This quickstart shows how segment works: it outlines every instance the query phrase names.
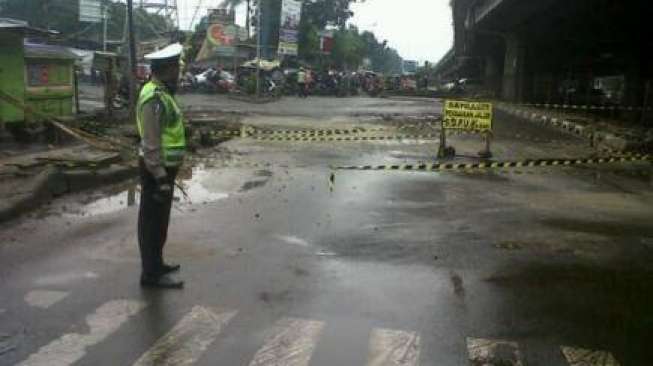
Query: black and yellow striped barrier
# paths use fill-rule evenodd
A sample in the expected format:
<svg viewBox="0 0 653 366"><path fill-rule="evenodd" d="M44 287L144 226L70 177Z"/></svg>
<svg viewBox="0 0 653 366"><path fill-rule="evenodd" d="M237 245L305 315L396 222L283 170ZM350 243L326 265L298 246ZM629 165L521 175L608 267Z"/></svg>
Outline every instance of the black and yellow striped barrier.
<svg viewBox="0 0 653 366"><path fill-rule="evenodd" d="M242 131L238 130L215 130L217 131L212 131L211 130L210 135L217 136L240 136L242 133Z"/></svg>
<svg viewBox="0 0 653 366"><path fill-rule="evenodd" d="M350 142L373 141L387 141L410 140L432 140L440 137L440 134L420 134L418 135L403 135L381 136L250 136L251 139L258 141L284 141L307 142Z"/></svg>
<svg viewBox="0 0 653 366"><path fill-rule="evenodd" d="M535 103L526 103L520 104L521 106L552 109L558 109L581 110L595 110L606 111L604 110L615 111L619 110L622 111L632 111L653 110L653 107L631 106L607 105L585 105L563 104Z"/></svg>
<svg viewBox="0 0 653 366"><path fill-rule="evenodd" d="M567 166L608 164L613 163L623 163L651 161L651 155L635 155L631 156L627 156L596 158L574 159L538 159L518 161L487 162L469 163L424 163L408 164L386 165L336 166L331 168L335 170L387 171L465 171L491 169L504 169Z"/></svg>
<svg viewBox="0 0 653 366"><path fill-rule="evenodd" d="M208 134L213 137L227 137L231 136L235 137L248 138L258 141L284 141L307 142L350 142L373 141L414 140L430 140L440 137L440 130L436 130L437 133L423 134L405 134L372 136L350 135L314 135L308 134L290 135L282 135L270 134L264 135L253 133L250 131L222 130L224 131L213 131ZM447 136L480 135L488 132L484 130L447 130ZM371 132L374 130L368 130L365 132Z"/></svg>
<svg viewBox="0 0 653 366"><path fill-rule="evenodd" d="M380 132L388 130L382 127L378 128L364 128L360 128L344 129L322 129L300 130L271 130L253 129L248 131L254 135L261 135L259 134L268 135L340 135L357 134L375 132Z"/></svg>
<svg viewBox="0 0 653 366"><path fill-rule="evenodd" d="M221 130L213 131L212 134L219 136L242 136L243 134L249 137L251 136L264 135L270 136L277 135L287 136L291 135L300 136L323 136L346 135L379 132L386 131L386 128L354 128L352 129L335 129L313 130L263 130L255 129L235 130Z"/></svg>
<svg viewBox="0 0 653 366"><path fill-rule="evenodd" d="M398 126L397 128L400 129L421 128L427 127L432 128L436 127L439 128L441 127L441 120L436 120L434 121L417 123L409 124L403 124Z"/></svg>

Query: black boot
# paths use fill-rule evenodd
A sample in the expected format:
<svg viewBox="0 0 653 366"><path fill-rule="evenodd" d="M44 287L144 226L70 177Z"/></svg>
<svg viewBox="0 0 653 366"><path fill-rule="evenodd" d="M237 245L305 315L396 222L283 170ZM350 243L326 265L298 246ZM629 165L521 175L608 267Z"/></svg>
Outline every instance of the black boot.
<svg viewBox="0 0 653 366"><path fill-rule="evenodd" d="M141 276L140 283L142 287L154 288L165 289L180 289L184 287L184 281L178 280L166 275L161 275L159 276Z"/></svg>
<svg viewBox="0 0 653 366"><path fill-rule="evenodd" d="M179 271L181 266L178 264L166 264L164 263L160 269L160 273L163 275L178 271Z"/></svg>

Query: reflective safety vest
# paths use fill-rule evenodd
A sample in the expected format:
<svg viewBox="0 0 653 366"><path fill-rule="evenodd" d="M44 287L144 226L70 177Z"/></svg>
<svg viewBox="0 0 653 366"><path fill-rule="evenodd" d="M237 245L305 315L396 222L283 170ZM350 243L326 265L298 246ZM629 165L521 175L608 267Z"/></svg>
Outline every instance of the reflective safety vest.
<svg viewBox="0 0 653 366"><path fill-rule="evenodd" d="M178 167L183 163L186 147L185 133L182 114L173 96L168 93L165 89L154 82L150 81L144 85L140 93L137 104L136 119L138 131L142 140L143 137L143 106L157 96L163 105L161 131L161 140L162 160L167 167Z"/></svg>
<svg viewBox="0 0 653 366"><path fill-rule="evenodd" d="M305 83L306 81L306 73L303 71L299 71L297 74L297 82L300 83Z"/></svg>

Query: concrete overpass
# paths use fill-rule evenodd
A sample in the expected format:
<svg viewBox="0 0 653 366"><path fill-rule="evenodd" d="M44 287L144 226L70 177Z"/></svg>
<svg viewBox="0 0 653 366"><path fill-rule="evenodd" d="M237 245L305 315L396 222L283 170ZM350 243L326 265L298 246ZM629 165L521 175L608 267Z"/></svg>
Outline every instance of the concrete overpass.
<svg viewBox="0 0 653 366"><path fill-rule="evenodd" d="M647 2L641 0L451 0L455 37L453 49L437 64L436 71L441 80L449 81L458 78L479 79L489 94L514 102L568 102L582 104L596 104L599 88L610 89L610 95L600 97L602 101L636 106L644 103L652 74L652 64L649 59L653 43L647 32L651 25Z"/></svg>

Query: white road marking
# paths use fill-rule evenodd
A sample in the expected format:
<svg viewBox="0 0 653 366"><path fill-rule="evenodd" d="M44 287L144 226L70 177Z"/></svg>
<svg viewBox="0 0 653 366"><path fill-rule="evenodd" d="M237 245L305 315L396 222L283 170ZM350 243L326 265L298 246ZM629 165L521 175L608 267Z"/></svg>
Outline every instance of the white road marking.
<svg viewBox="0 0 653 366"><path fill-rule="evenodd" d="M291 235L285 236L281 235L277 235L277 238L289 244L292 244L300 246L308 247L309 243L305 240L301 238L294 236L289 236Z"/></svg>
<svg viewBox="0 0 653 366"><path fill-rule="evenodd" d="M73 282L85 279L96 279L100 276L95 273L90 271L84 272L80 272L72 271L74 272L61 273L53 275L48 275L38 278L34 281L36 285L41 286L64 285Z"/></svg>
<svg viewBox="0 0 653 366"><path fill-rule="evenodd" d="M374 329L371 334L369 345L368 361L367 366L417 366L419 363L420 347L420 336L416 333L397 330L381 329Z"/></svg>
<svg viewBox="0 0 653 366"><path fill-rule="evenodd" d="M470 363L474 365L478 365L509 364L515 366L523 366L523 362L521 352L518 343L504 340L473 338L467 338L467 346Z"/></svg>
<svg viewBox="0 0 653 366"><path fill-rule="evenodd" d="M561 350L570 366L618 366L620 365L610 352L602 351L596 351L579 348L577 348L562 346Z"/></svg>
<svg viewBox="0 0 653 366"><path fill-rule="evenodd" d="M30 306L39 308L46 309L67 297L69 293L62 291L40 290L34 290L26 294L24 298L25 302Z"/></svg>
<svg viewBox="0 0 653 366"><path fill-rule="evenodd" d="M135 362L133 366L185 366L193 364L213 342L222 330L237 313L237 311L218 311L200 306L196 306L165 335L158 340L152 347Z"/></svg>
<svg viewBox="0 0 653 366"><path fill-rule="evenodd" d="M116 331L124 323L132 316L136 314L146 306L144 302L128 300L114 300L104 304L97 309L94 314L87 316L86 321L89 331L83 334L77 333L68 333L53 341L47 345L40 348L38 352L30 355L28 359L20 363L19 366L68 366L73 364L83 358L86 353L86 349L99 343Z"/></svg>
<svg viewBox="0 0 653 366"><path fill-rule="evenodd" d="M267 338L262 348L258 350L249 366L308 366L313 352L324 327L324 323L319 321L307 320L292 318L286 318L278 321L273 330Z"/></svg>

